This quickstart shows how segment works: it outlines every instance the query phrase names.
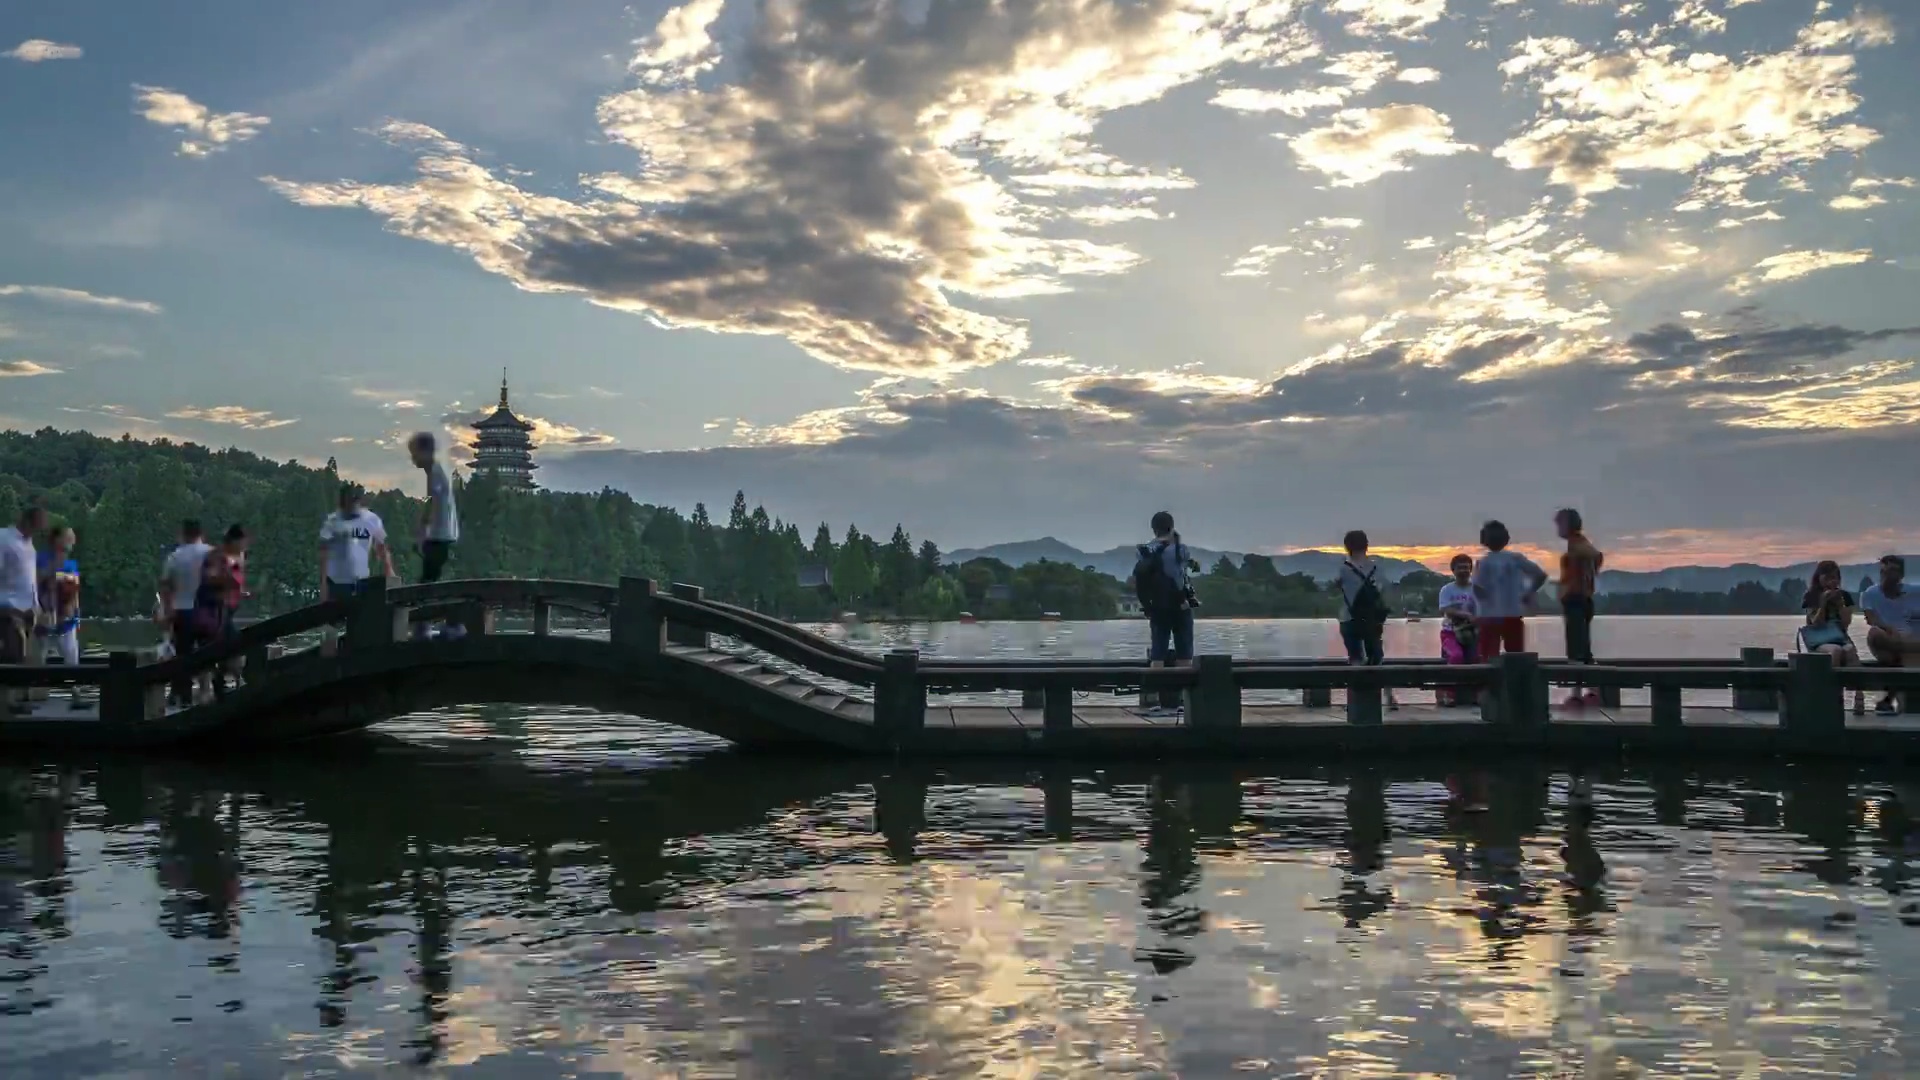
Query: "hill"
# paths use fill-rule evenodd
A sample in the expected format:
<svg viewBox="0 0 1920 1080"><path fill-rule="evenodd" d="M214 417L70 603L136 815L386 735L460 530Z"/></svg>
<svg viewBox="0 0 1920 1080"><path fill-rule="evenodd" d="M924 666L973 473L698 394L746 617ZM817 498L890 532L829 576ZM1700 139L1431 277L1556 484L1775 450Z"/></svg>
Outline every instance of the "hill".
<svg viewBox="0 0 1920 1080"><path fill-rule="evenodd" d="M1087 552L1049 536L1034 540L991 545L980 548L954 550L945 556L950 563L961 564L976 558L993 558L1016 568L1036 561L1062 562L1083 567L1090 566L1102 573L1123 580L1131 574L1137 557L1133 545L1123 545L1097 552ZM1310 550L1271 557L1279 574L1304 573L1320 581L1332 581L1344 556L1335 552ZM1383 558L1379 562L1386 581L1396 582L1411 572L1428 569L1415 561ZM1194 558L1208 571L1222 556L1237 565L1243 558L1244 553L1190 547Z"/></svg>

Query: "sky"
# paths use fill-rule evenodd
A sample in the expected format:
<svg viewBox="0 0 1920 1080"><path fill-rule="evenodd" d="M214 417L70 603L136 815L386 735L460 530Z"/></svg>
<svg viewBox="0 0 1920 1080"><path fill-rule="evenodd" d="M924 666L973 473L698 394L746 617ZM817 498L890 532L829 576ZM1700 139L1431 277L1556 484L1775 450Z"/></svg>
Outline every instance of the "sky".
<svg viewBox="0 0 1920 1080"><path fill-rule="evenodd" d="M413 483L399 445L415 429L460 435L509 372L515 408L535 422L542 483L722 509L739 488L783 518L906 529L951 548L1050 535L1091 550L1141 539L1153 510L1172 509L1190 543L1243 551L1330 547L1355 527L1388 552L1443 559L1497 515L1528 543L1545 541L1555 507L1580 506L1614 566L1850 559L1920 548L1920 189L1920 9L1837 0L700 0L676 7L591 0L144 6L94 0L13 0L0 18L0 424L168 437L321 463L376 482Z"/></svg>

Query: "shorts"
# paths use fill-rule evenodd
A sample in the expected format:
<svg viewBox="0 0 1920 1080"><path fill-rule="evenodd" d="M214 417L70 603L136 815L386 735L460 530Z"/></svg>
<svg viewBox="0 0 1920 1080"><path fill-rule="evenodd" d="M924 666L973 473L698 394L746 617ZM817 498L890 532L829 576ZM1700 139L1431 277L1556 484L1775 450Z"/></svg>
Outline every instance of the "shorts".
<svg viewBox="0 0 1920 1080"><path fill-rule="evenodd" d="M421 560L421 583L432 583L440 579L452 552L453 541L443 540L424 540L420 546Z"/></svg>
<svg viewBox="0 0 1920 1080"><path fill-rule="evenodd" d="M1339 622L1340 633L1350 664L1381 665L1384 659L1383 628L1369 630L1361 627L1356 620Z"/></svg>
<svg viewBox="0 0 1920 1080"><path fill-rule="evenodd" d="M328 584L329 596L335 599L344 599L354 597L365 591L367 583L363 580L350 583L343 583L329 579Z"/></svg>
<svg viewBox="0 0 1920 1080"><path fill-rule="evenodd" d="M1192 660L1194 653L1194 616L1191 608L1182 607L1176 611L1149 615L1150 643L1149 657L1151 661Z"/></svg>
<svg viewBox="0 0 1920 1080"><path fill-rule="evenodd" d="M1484 661L1489 661L1503 652L1517 653L1526 651L1525 619L1519 616L1481 618L1477 620L1480 658Z"/></svg>

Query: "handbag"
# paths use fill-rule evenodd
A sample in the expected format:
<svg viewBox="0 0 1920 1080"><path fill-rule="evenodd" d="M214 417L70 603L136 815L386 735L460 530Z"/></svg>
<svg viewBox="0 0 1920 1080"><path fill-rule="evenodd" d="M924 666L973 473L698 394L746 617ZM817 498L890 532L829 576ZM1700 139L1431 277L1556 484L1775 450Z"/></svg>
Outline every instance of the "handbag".
<svg viewBox="0 0 1920 1080"><path fill-rule="evenodd" d="M1828 622L1806 626L1800 634L1803 647L1810 652L1826 646L1850 646L1850 640L1846 632L1835 623Z"/></svg>

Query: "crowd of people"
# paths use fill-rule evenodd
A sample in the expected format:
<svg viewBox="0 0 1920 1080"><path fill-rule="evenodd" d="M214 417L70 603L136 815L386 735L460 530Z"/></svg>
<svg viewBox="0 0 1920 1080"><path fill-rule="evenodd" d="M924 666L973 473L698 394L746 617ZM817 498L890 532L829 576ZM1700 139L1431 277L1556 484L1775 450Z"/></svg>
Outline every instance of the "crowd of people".
<svg viewBox="0 0 1920 1080"><path fill-rule="evenodd" d="M1487 521L1480 531L1481 557L1460 553L1450 559L1451 580L1439 589L1441 659L1450 664L1486 663L1504 652L1524 652L1527 647L1526 619L1541 588L1555 584L1569 663L1594 665L1592 633L1604 555L1587 537L1582 514L1567 507L1554 514L1555 531L1564 544L1556 580L1530 558L1511 548L1511 531L1501 521ZM1844 589L1837 561L1820 561L1801 605L1805 622L1796 634L1800 651L1829 653L1837 666L1859 665L1861 658L1850 631L1856 614L1866 623L1867 650L1879 664L1891 667L1920 666L1920 598L1904 586L1905 559L1889 554L1878 560L1878 581L1856 597ZM1176 530L1172 515L1162 510L1151 521L1154 540L1139 547L1131 581L1150 623L1149 662L1154 666L1192 662L1196 601L1189 576L1200 569ZM1339 593L1338 630L1350 664L1377 665L1384 661L1384 629L1391 616L1366 532L1355 530L1344 535L1344 556L1335 583ZM1577 708L1599 704L1598 691L1575 683L1565 705ZM1899 712L1898 694L1888 690L1874 709L1885 716ZM1178 712L1178 692L1168 692L1149 715ZM1443 687L1438 698L1441 705L1470 704ZM1865 713L1865 690L1854 696L1854 713ZM1398 709L1394 693L1387 691L1386 708Z"/></svg>
<svg viewBox="0 0 1920 1080"><path fill-rule="evenodd" d="M0 664L43 663L52 655L69 665L79 664L80 572L74 530L65 526L50 528L45 508L31 503L13 525L0 530ZM176 545L165 557L156 584L154 620L161 628L163 653L186 655L217 645L237 633L236 619L247 599L246 555L250 537L244 524L232 523L213 544L199 519L183 520ZM319 599L349 598L363 589L376 564L390 581L398 580L384 523L365 503L365 491L350 483L339 488L338 507L325 518L319 532ZM422 431L408 441L409 460L426 475L427 499L415 532L422 582L439 580L460 533L451 474L439 456L436 436ZM242 671L239 657L193 678L182 678L170 688L170 698L180 704L223 696ZM415 633L458 638L465 630L456 621L436 627L421 624ZM15 716L32 712L32 704L8 689L7 711ZM76 687L70 700L74 709L91 707L82 690Z"/></svg>

